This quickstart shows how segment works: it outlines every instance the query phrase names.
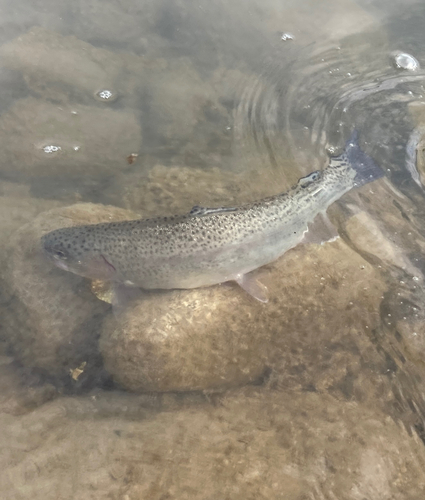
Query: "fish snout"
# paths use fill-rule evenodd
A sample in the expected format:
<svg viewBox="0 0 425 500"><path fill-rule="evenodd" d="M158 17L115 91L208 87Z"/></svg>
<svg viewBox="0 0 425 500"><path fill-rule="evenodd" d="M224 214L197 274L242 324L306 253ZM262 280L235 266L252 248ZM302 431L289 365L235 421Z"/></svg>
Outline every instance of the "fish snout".
<svg viewBox="0 0 425 500"><path fill-rule="evenodd" d="M43 236L41 240L43 250L48 256L56 261L61 261L61 262L69 260L69 253L66 249L63 244L53 240L50 238L48 233L47 235Z"/></svg>

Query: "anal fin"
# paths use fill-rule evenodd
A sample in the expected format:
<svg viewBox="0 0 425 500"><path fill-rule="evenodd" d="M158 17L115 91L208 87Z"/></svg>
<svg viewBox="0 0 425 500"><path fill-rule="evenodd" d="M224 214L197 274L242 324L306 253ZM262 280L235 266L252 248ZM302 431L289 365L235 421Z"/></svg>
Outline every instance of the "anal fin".
<svg viewBox="0 0 425 500"><path fill-rule="evenodd" d="M326 242L330 242L335 240L340 237L336 228L329 219L326 213L319 213L312 222L308 225L308 229L305 233L301 243L307 243L322 244Z"/></svg>
<svg viewBox="0 0 425 500"><path fill-rule="evenodd" d="M235 281L238 283L241 288L254 298L259 301L264 303L268 303L268 290L266 286L260 282L253 276L249 274L240 274L235 277Z"/></svg>

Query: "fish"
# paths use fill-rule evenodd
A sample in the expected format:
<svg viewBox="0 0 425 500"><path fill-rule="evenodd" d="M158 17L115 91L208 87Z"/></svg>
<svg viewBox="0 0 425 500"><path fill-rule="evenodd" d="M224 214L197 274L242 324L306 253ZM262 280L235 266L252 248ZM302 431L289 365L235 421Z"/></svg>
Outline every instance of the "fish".
<svg viewBox="0 0 425 500"><path fill-rule="evenodd" d="M313 241L318 232L320 242L336 238L339 234L326 216L326 209L350 190L376 180L384 175L382 169L359 146L356 129L347 142L341 155L330 158L326 168L312 172L298 181L289 191L240 206L230 207L193 207L187 214L61 228L45 234L41 239L42 249L58 268L90 279L109 281L118 287L136 287L147 290L164 289L192 289L234 281L253 297L262 302L268 302L268 289L255 278L253 271L276 260L299 243Z"/></svg>

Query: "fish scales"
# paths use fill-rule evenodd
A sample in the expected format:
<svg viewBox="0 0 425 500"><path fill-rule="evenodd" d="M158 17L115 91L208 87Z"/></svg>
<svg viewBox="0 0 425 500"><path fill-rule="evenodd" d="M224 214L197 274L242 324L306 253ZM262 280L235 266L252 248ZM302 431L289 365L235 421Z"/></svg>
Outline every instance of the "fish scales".
<svg viewBox="0 0 425 500"><path fill-rule="evenodd" d="M262 300L262 292L246 275L252 271L275 260L302 241L310 225L319 214L324 214L329 206L348 191L382 176L382 170L359 148L356 131L347 143L344 153L340 157L331 158L329 164L322 172L316 171L300 179L296 185L287 192L238 207L211 208L195 207L185 215L98 224L59 229L42 237L42 244L45 251L58 267L93 279L102 279L147 289L195 288L235 280L251 294Z"/></svg>

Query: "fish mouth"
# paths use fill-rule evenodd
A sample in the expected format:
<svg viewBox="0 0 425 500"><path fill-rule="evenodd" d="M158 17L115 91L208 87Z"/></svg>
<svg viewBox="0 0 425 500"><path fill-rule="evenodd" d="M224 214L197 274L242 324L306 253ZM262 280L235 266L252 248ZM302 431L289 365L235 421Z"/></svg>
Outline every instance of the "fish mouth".
<svg viewBox="0 0 425 500"><path fill-rule="evenodd" d="M53 261L56 266L61 269L67 271L69 271L69 266L63 261L56 257L53 257Z"/></svg>
<svg viewBox="0 0 425 500"><path fill-rule="evenodd" d="M48 254L49 260L59 269L91 279L97 279L106 281L111 280L116 273L116 269L103 254L99 254L93 258L86 260L84 259L71 262L64 261L59 257L54 255Z"/></svg>

